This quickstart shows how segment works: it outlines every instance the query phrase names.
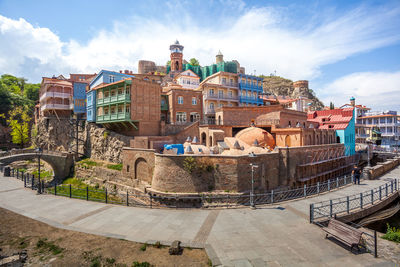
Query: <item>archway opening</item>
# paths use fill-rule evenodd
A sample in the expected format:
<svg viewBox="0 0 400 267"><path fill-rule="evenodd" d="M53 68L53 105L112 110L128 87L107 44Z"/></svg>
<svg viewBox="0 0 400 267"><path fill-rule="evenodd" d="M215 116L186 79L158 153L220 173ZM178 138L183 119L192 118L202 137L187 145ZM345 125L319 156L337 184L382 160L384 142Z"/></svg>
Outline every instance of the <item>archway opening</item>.
<svg viewBox="0 0 400 267"><path fill-rule="evenodd" d="M286 147L290 147L291 145L291 140L290 135L286 135L285 140L285 145Z"/></svg>
<svg viewBox="0 0 400 267"><path fill-rule="evenodd" d="M138 158L135 163L135 179L136 179L147 182L147 183L151 183L152 176L151 178L149 168L147 161L143 158Z"/></svg>

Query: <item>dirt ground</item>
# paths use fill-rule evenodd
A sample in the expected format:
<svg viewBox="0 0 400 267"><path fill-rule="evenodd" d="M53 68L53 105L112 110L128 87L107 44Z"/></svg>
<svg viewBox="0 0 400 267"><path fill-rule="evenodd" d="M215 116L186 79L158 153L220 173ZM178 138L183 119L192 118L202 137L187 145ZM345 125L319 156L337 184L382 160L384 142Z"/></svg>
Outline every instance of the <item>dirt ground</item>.
<svg viewBox="0 0 400 267"><path fill-rule="evenodd" d="M209 261L207 255L203 249L198 249L184 248L181 255L169 255L168 248L162 246L159 248L149 245L72 231L55 228L46 224L0 208L0 255L11 255L16 252L27 251L28 258L26 264L28 266L125 266L145 267L152 266L166 267L171 266L209 266ZM146 264L147 261L150 265Z"/></svg>

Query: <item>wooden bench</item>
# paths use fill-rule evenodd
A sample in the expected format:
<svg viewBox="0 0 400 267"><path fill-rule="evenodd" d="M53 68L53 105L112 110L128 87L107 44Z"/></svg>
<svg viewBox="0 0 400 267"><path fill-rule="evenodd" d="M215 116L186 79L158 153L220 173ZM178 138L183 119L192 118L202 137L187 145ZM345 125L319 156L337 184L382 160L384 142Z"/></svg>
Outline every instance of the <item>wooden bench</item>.
<svg viewBox="0 0 400 267"><path fill-rule="evenodd" d="M323 227L322 230L326 232L326 238L330 235L332 236L343 243L351 247L351 252L352 250L355 245L359 251L359 247L358 245L360 244L363 232L357 229L346 224L335 219L330 219L327 227Z"/></svg>

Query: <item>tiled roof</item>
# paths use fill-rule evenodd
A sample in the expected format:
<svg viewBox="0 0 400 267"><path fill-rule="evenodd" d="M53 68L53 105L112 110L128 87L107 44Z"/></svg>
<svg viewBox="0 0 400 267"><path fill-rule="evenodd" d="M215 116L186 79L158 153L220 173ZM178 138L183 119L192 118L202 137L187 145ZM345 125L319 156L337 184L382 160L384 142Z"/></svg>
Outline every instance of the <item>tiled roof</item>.
<svg viewBox="0 0 400 267"><path fill-rule="evenodd" d="M350 108L326 110L309 112L307 115L307 120L313 122L318 122L320 126L318 127L321 129L330 129L341 130L346 128L351 120L353 116L353 112L354 108L352 107Z"/></svg>

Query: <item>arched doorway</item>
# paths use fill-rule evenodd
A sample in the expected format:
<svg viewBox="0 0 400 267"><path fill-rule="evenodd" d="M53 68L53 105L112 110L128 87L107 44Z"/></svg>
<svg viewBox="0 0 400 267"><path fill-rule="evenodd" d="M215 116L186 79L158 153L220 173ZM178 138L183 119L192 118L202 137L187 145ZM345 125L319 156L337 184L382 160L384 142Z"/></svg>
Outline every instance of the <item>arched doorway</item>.
<svg viewBox="0 0 400 267"><path fill-rule="evenodd" d="M152 178L150 175L149 168L147 162L144 158L138 158L135 163L135 179L136 179L150 183Z"/></svg>
<svg viewBox="0 0 400 267"><path fill-rule="evenodd" d="M291 140L290 135L287 135L285 138L285 145L286 147L290 147L291 145Z"/></svg>
<svg viewBox="0 0 400 267"><path fill-rule="evenodd" d="M213 141L212 136L209 136L209 145L210 147L213 146Z"/></svg>
<svg viewBox="0 0 400 267"><path fill-rule="evenodd" d="M201 140L200 141L202 145L206 146L206 134L204 131L201 135Z"/></svg>

